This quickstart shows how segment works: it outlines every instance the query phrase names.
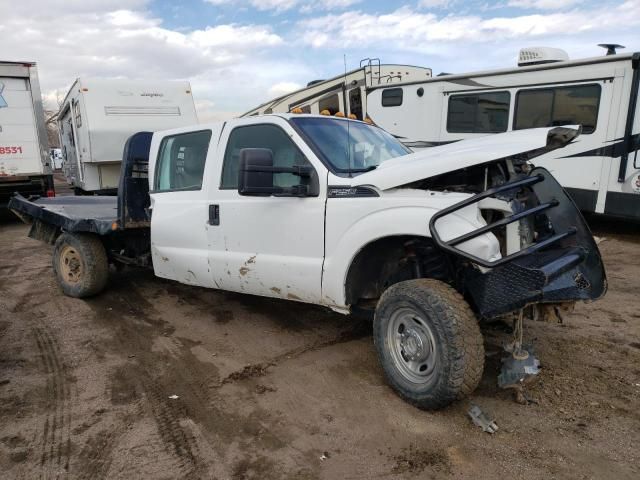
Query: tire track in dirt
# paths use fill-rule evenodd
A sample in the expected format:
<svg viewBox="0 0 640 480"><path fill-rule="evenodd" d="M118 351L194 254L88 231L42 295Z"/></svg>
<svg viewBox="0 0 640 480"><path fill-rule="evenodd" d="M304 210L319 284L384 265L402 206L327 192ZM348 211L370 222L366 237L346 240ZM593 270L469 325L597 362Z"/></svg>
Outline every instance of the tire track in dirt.
<svg viewBox="0 0 640 480"><path fill-rule="evenodd" d="M119 437L121 432L115 430L107 431L102 432L96 437L89 439L79 454L79 458L83 460L82 470L79 474L77 478L91 480L98 480L106 478L113 459L112 453Z"/></svg>
<svg viewBox="0 0 640 480"><path fill-rule="evenodd" d="M206 468L206 464L201 454L198 440L189 426L188 420L194 414L193 405L187 406L182 398L170 400L169 396L176 391L193 399L198 404L205 402L208 397L201 385L193 385L189 380L190 366L183 361L181 350L184 346L173 338L171 342L160 342L160 351L153 351L153 339L168 334L166 322L158 319L153 305L136 290L127 278L126 282L126 295L122 295L116 290L107 293L91 302L99 321L109 323L112 329L115 325L115 347L125 353L136 352L135 359L121 370L121 382L125 382L126 388L139 392L127 403L141 415L146 411L155 424L161 441L166 452L175 458L179 472L175 478L198 478ZM167 371L159 372L158 366L162 358L171 361L171 366L165 367Z"/></svg>
<svg viewBox="0 0 640 480"><path fill-rule="evenodd" d="M40 455L41 478L57 478L68 473L69 467L71 444L71 389L66 377L67 369L61 358L59 346L55 338L45 325L34 325L32 329L41 363L47 377L46 386L46 414L44 419L42 441Z"/></svg>
<svg viewBox="0 0 640 480"><path fill-rule="evenodd" d="M178 457L181 473L180 478L196 478L203 467L200 461L200 451L195 436L181 424L181 419L186 418L187 414L184 404L179 399L171 400L157 383L150 381L144 381L143 387L161 438L170 451Z"/></svg>

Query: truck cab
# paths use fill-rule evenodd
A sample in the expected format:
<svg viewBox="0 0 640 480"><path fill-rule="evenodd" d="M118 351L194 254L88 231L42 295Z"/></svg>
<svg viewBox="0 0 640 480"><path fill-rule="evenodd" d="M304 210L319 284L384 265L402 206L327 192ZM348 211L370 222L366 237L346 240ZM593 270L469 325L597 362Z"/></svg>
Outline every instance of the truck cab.
<svg viewBox="0 0 640 480"><path fill-rule="evenodd" d="M125 147L118 200L85 198L30 201L15 197L9 207L33 224L30 235L54 244L54 270L64 293L80 298L99 293L107 284L109 263L152 267L157 276L187 284L322 305L341 313L369 312L373 319L375 345L388 382L403 398L422 408L439 408L472 392L481 378L484 356L479 321L514 314L521 334L524 314L537 318L547 308L562 308L576 301L598 299L606 292L606 276L597 246L576 206L547 170L532 167L529 160L571 142L580 134L580 127L543 128L484 137L414 153L382 129L357 120L313 115L282 114L251 117L131 136ZM516 385L534 366L519 337L514 339L513 356L503 382Z"/></svg>

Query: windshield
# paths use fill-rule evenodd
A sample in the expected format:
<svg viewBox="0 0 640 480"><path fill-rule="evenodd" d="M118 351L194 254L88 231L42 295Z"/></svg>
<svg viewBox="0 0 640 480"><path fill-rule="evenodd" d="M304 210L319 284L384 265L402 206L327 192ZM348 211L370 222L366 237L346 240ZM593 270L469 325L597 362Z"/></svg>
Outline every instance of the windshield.
<svg viewBox="0 0 640 480"><path fill-rule="evenodd" d="M335 171L347 173L372 170L385 161L397 157L411 153L411 151L391 135L379 128L362 122L329 118L307 117L290 118L290 120L302 133L324 160L330 164Z"/></svg>

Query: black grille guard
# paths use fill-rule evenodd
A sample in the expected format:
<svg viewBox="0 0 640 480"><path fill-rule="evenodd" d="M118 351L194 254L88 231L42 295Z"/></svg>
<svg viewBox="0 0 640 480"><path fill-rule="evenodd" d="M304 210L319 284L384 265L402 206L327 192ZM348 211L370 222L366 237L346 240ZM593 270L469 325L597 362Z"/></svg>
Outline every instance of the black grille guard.
<svg viewBox="0 0 640 480"><path fill-rule="evenodd" d="M471 297L478 311L485 317L493 317L513 311L533 303L555 303L579 300L595 300L605 294L607 287L606 276L599 250L583 217L567 193L546 169L538 167L533 169L527 177L492 188L435 213L428 224L434 243L444 251L491 270L483 272L475 268L465 281L464 289ZM506 192L526 188L531 189L537 197L537 204L509 216L447 241L443 240L436 229L438 220L489 197L495 197ZM488 261L457 248L460 244L501 227L534 215L538 224L545 225L546 232L537 234L536 242L516 252L494 261Z"/></svg>

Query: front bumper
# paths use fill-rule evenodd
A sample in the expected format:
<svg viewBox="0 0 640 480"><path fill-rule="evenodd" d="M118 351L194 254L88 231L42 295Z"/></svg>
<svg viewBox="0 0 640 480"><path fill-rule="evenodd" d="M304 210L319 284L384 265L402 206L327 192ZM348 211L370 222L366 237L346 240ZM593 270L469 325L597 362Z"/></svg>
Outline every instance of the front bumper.
<svg viewBox="0 0 640 480"><path fill-rule="evenodd" d="M581 300L595 300L603 296L607 288L606 276L599 250L583 217L569 196L548 171L542 168L534 168L527 179L514 182L489 190L444 210L433 217L430 227L434 241L444 250L487 268L485 272L475 269L466 278L464 289L481 315L487 319L505 314L535 303L557 303ZM455 246L465 241L462 237L444 242L437 233L436 225L437 219L489 196L496 195L519 188L528 188L535 194L536 204L521 212L465 235L466 240L527 216L534 216L536 225L543 226L536 233L536 242L520 251L493 262L486 261L464 252Z"/></svg>

